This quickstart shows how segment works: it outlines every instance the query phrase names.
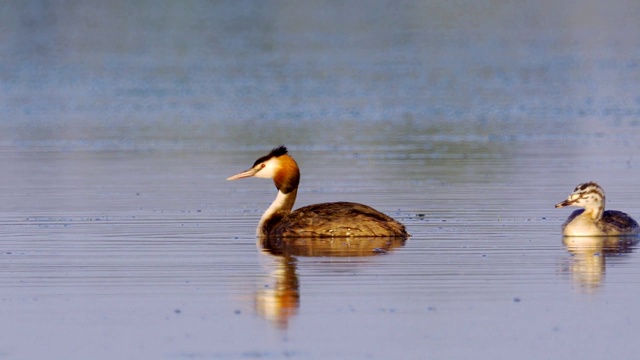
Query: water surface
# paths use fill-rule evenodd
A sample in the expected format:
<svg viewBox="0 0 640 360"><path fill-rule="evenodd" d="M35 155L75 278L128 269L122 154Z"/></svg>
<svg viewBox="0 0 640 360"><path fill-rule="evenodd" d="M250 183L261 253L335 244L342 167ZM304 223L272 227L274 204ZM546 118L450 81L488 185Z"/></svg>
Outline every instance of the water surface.
<svg viewBox="0 0 640 360"><path fill-rule="evenodd" d="M640 217L640 98L635 88L640 80L639 6L632 2L488 2L484 3L392 2L259 2L52 3L35 1L6 3L0 13L0 211L0 340L2 358L161 358L176 359L311 358L388 359L549 358L632 358L640 349L636 341L640 271L636 241L562 240L559 229L570 210L552 208L580 182L597 180L606 190L608 207ZM286 144L301 167L302 179L296 207L324 201L354 201L368 204L404 222L412 235L406 242L387 239L331 240L309 247L309 240L286 244L258 242L254 235L259 217L276 195L270 180L224 181L279 144Z"/></svg>

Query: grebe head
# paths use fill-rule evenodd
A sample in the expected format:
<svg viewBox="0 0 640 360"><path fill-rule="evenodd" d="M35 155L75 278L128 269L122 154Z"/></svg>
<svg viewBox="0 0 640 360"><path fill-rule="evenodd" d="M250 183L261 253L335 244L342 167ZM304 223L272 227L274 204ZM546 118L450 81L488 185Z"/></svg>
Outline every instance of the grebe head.
<svg viewBox="0 0 640 360"><path fill-rule="evenodd" d="M230 177L226 180L235 180L248 177L269 178L273 179L276 187L280 191L285 194L289 193L298 188L300 177L299 169L294 159L287 154L288 150L282 145L275 148L268 154L257 159L251 168Z"/></svg>
<svg viewBox="0 0 640 360"><path fill-rule="evenodd" d="M555 205L556 209L567 206L573 206L582 207L587 210L604 209L605 201L605 194L602 188L596 182L589 182L587 183L579 184L569 196L566 200Z"/></svg>

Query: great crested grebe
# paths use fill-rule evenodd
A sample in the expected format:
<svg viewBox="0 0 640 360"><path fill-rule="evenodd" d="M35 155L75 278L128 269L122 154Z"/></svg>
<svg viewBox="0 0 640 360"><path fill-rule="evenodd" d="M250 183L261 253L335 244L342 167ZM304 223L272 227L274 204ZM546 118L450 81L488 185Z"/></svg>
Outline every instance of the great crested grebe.
<svg viewBox="0 0 640 360"><path fill-rule="evenodd" d="M403 225L392 218L368 206L362 204L346 202L323 203L306 206L292 212L297 193L300 177L299 169L294 159L287 154L287 148L283 146L277 146L268 155L258 158L250 169L227 178L227 180L234 180L248 177L269 178L273 179L278 192L277 197L261 217L256 232L259 237L355 237L366 236L405 237L409 236Z"/></svg>
<svg viewBox="0 0 640 360"><path fill-rule="evenodd" d="M596 182L590 182L579 184L569 196L568 199L555 205L556 209L567 206L576 206L585 208L574 211L564 223L562 226L562 233L566 236L590 236L621 235L635 235L640 234L640 227L636 221L624 212L609 210L605 211L605 194L602 188Z"/></svg>

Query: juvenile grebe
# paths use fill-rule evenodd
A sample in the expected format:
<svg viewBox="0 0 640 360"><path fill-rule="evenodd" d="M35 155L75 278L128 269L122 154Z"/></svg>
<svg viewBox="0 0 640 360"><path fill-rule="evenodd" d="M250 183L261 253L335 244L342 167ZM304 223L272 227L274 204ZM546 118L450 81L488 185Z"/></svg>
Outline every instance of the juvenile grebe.
<svg viewBox="0 0 640 360"><path fill-rule="evenodd" d="M555 205L556 209L567 206L576 206L585 208L574 211L565 222L562 226L562 233L566 236L590 236L621 235L635 235L640 234L640 227L636 221L624 212L609 210L605 211L605 194L602 188L594 182L580 184L575 188L573 193L569 195L568 199Z"/></svg>
<svg viewBox="0 0 640 360"><path fill-rule="evenodd" d="M296 198L300 175L299 169L294 159L287 154L287 149L284 145L274 148L268 155L258 158L250 169L227 178L227 180L234 180L248 177L269 178L273 179L278 192L277 197L262 216L256 230L257 236L298 237L353 237L366 236L405 237L409 235L402 224L390 217L368 206L362 204L346 202L324 203L306 206L291 212Z"/></svg>

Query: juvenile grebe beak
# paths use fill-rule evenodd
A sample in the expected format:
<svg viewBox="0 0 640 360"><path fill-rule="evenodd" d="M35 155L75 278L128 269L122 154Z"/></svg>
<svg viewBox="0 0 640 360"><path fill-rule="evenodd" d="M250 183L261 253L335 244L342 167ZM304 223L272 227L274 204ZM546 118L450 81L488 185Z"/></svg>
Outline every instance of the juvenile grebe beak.
<svg viewBox="0 0 640 360"><path fill-rule="evenodd" d="M255 174L260 170L255 168L251 168L247 170L229 177L225 180L235 180L243 178L251 177L255 175Z"/></svg>
<svg viewBox="0 0 640 360"><path fill-rule="evenodd" d="M555 208L560 208L573 205L581 199L581 193L577 193L575 192L571 194L570 194L566 201L565 200L555 205Z"/></svg>

